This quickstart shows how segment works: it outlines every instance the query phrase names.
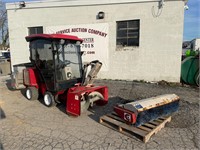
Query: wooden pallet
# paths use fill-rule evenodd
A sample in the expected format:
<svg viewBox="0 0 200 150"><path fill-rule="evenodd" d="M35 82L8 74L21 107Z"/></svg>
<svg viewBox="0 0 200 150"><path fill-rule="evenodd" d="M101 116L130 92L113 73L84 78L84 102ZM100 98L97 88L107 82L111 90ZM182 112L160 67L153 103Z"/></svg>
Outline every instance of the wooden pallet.
<svg viewBox="0 0 200 150"><path fill-rule="evenodd" d="M127 124L120 118L114 113L110 113L112 114L103 115L105 116L100 117L100 122L101 124L126 135L130 137L132 137L134 136L141 139L144 143L148 142L151 137L158 132L164 127L166 123L171 121L171 116L167 117L160 117L160 118L153 121L151 121L145 124L138 127L135 127Z"/></svg>

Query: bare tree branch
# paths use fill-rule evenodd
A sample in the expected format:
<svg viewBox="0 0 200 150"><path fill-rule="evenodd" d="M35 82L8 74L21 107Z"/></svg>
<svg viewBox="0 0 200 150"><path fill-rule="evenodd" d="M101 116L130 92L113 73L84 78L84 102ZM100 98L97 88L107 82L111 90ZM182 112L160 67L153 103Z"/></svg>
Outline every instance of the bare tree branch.
<svg viewBox="0 0 200 150"><path fill-rule="evenodd" d="M7 17L7 13L5 7L5 2L4 4L1 0L0 3L0 49L4 49L8 48L9 44L9 37L8 28Z"/></svg>

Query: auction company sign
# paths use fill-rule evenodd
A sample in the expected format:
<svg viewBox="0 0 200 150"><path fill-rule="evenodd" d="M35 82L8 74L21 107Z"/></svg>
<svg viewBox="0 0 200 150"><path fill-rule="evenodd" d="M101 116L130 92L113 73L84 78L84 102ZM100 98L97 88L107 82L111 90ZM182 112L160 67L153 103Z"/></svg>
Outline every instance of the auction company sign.
<svg viewBox="0 0 200 150"><path fill-rule="evenodd" d="M98 60L103 63L102 69L100 70L104 71L108 71L108 37L109 39L108 34L109 25L106 23L100 23L96 24L87 24L73 25L53 26L46 27L46 33L51 34L62 34L73 35L77 36L82 39L83 39L83 42L81 46L81 51L83 51L84 52L82 56L83 62L90 62L94 60Z"/></svg>

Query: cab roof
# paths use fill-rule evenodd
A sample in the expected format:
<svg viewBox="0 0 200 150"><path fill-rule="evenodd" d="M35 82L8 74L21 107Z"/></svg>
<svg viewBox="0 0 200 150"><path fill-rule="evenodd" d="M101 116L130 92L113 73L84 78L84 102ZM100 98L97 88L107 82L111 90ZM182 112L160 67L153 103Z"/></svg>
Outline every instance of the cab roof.
<svg viewBox="0 0 200 150"><path fill-rule="evenodd" d="M77 41L82 41L80 42L84 41L76 36L69 35L63 34L32 34L34 35L26 36L25 38L27 42L28 42L38 39L63 39Z"/></svg>

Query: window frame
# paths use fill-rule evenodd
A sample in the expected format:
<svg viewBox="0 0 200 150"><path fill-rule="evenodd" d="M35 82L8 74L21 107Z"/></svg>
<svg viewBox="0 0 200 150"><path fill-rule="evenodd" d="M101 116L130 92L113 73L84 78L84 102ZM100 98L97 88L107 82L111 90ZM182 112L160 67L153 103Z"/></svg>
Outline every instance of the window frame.
<svg viewBox="0 0 200 150"><path fill-rule="evenodd" d="M139 47L140 45L140 19L134 19L130 20L124 20L116 21L116 46L121 47ZM119 28L120 30L119 25L119 23L123 23L124 21L126 24L126 28L121 28L121 31L125 30L124 31L126 32L126 36L125 37L119 36L119 30L120 32ZM118 44L119 41L117 41L121 39L119 38L124 39L126 39L126 44ZM136 39L134 40L136 44L130 45L132 44L128 44L130 43L127 41L131 39ZM130 33L130 30L137 30L131 33L133 34L137 34L138 35L133 35L132 37L127 33ZM129 27L130 25L131 20L134 24L132 25L135 27ZM134 25L136 22L137 26Z"/></svg>
<svg viewBox="0 0 200 150"><path fill-rule="evenodd" d="M28 35L39 34L43 34L44 30L43 32L43 26L36 26L32 27L28 27ZM35 30L34 33L30 33L32 32L29 30L34 29ZM40 28L42 32L39 32Z"/></svg>

